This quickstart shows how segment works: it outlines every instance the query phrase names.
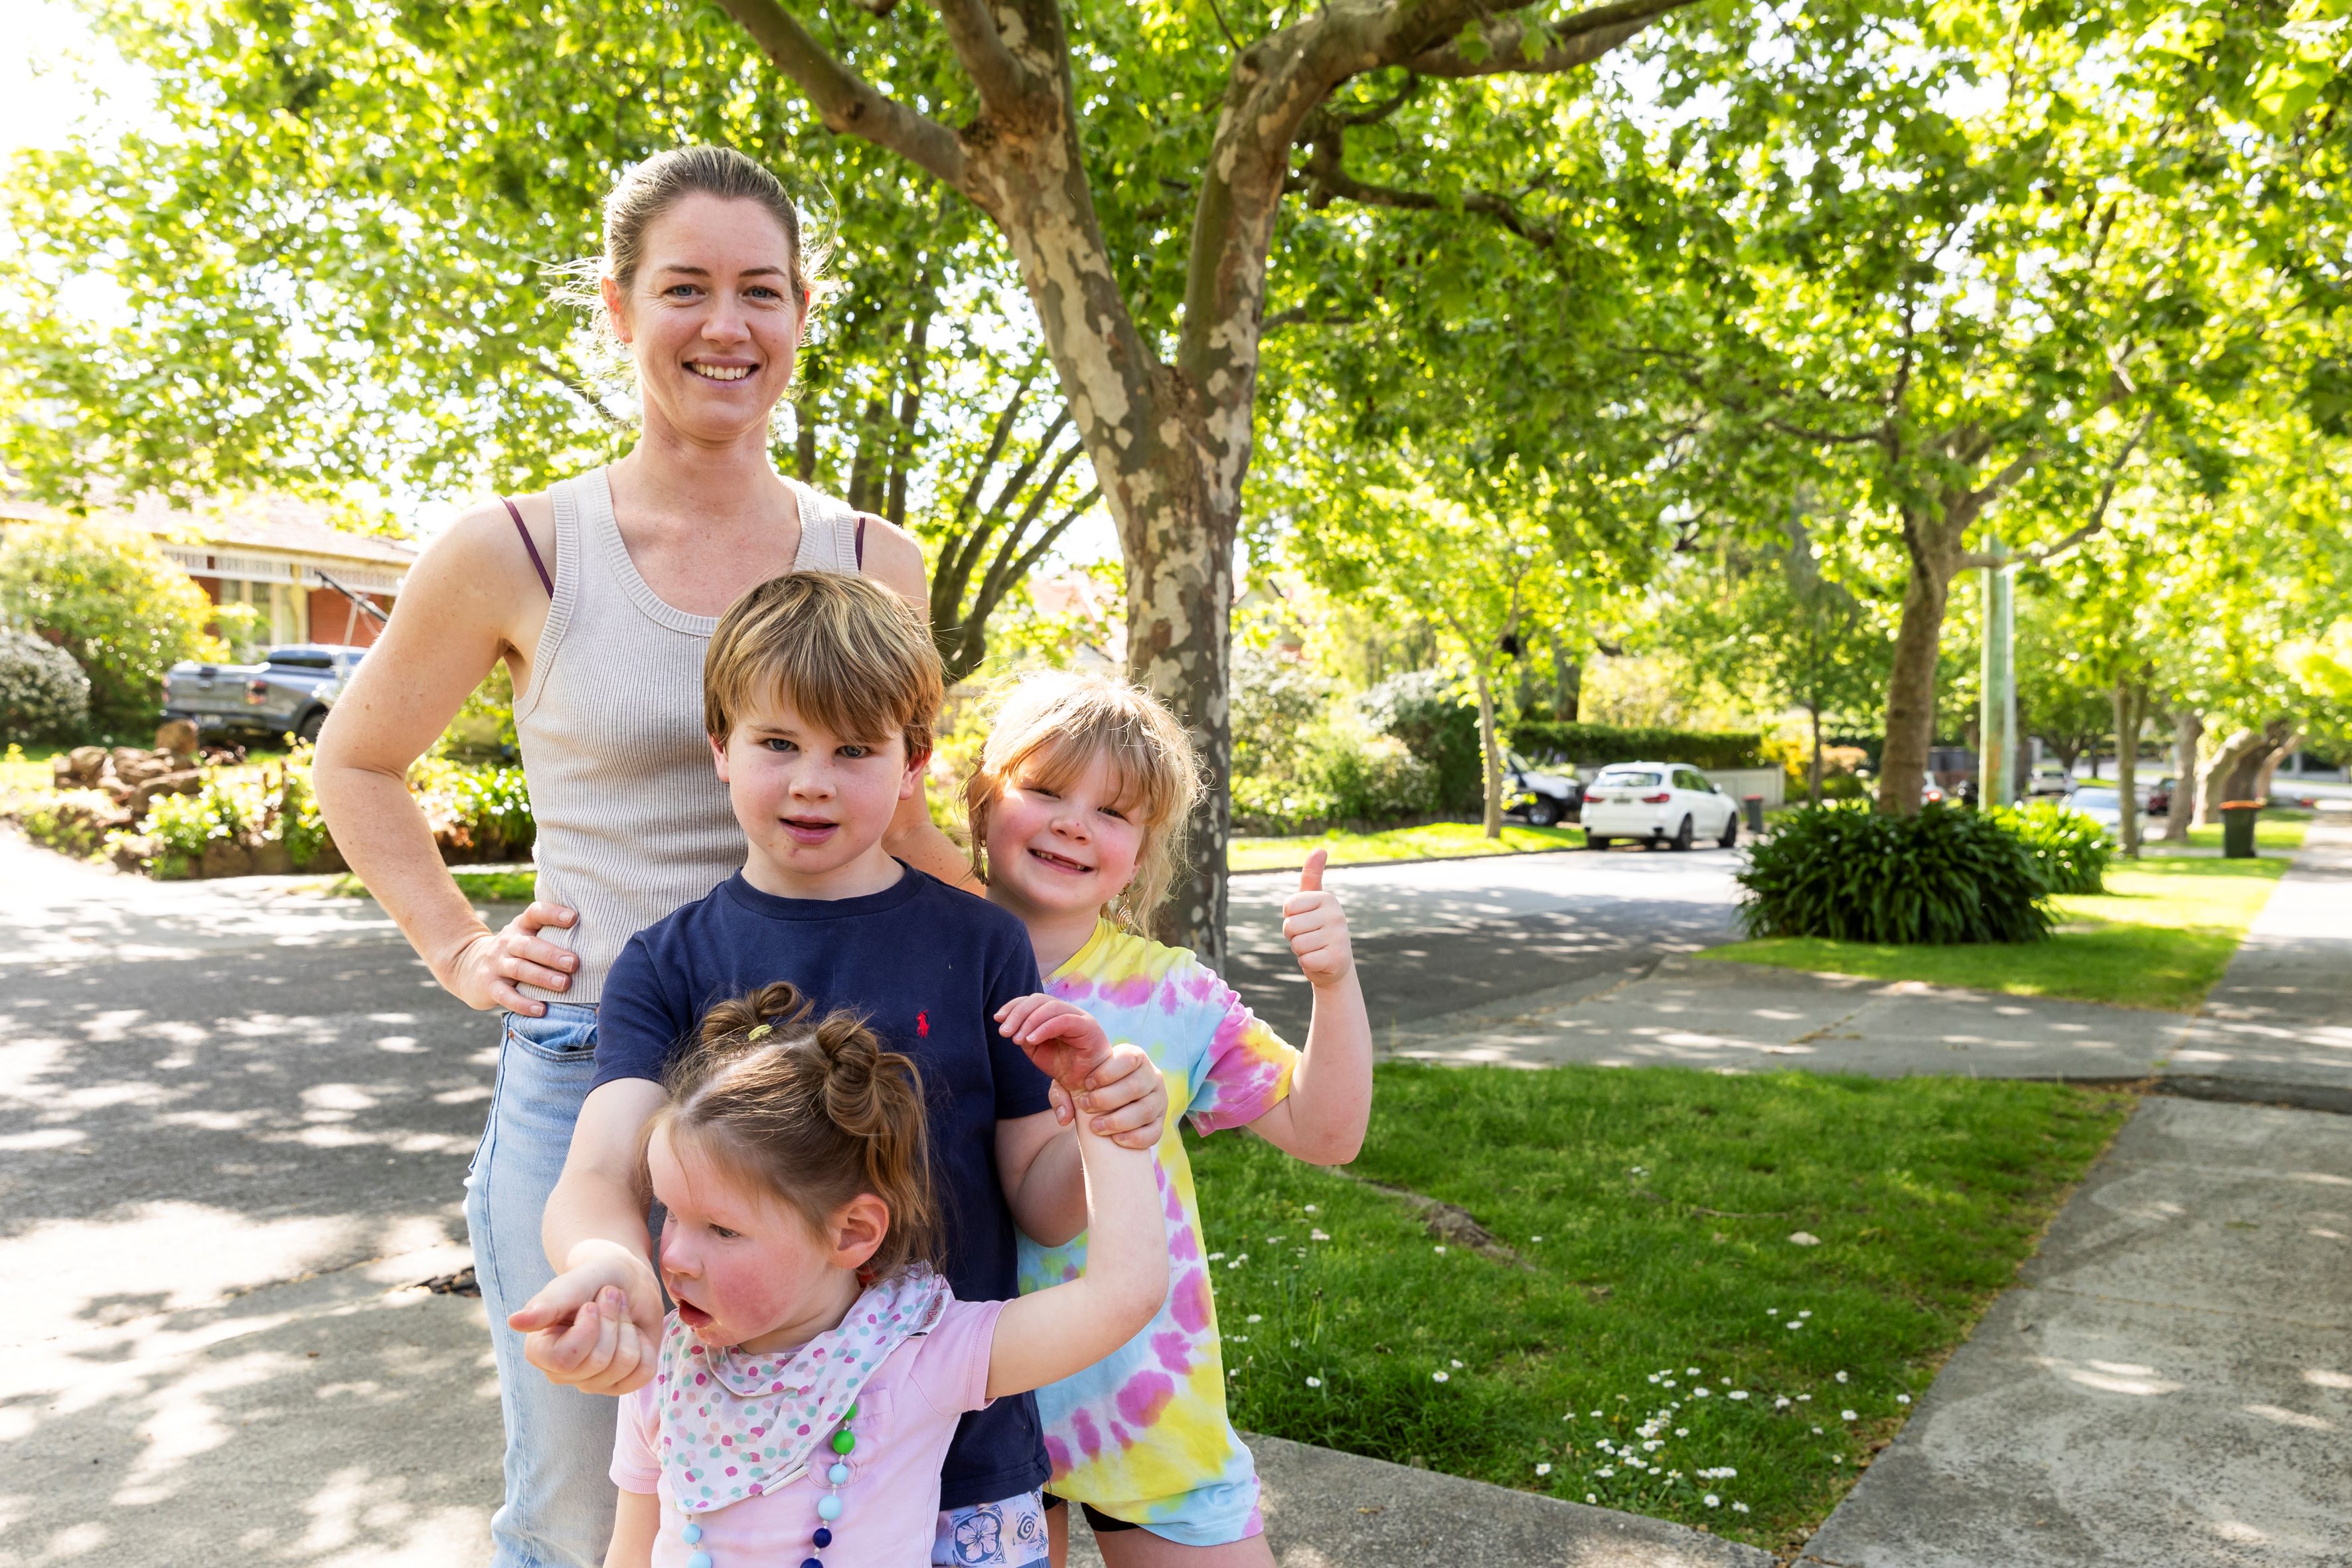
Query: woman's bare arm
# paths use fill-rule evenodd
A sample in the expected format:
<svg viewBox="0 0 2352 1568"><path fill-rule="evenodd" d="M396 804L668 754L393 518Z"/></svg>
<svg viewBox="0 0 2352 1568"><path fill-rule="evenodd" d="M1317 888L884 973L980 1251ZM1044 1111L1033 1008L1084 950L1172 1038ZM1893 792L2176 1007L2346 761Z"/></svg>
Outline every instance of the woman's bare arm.
<svg viewBox="0 0 2352 1568"><path fill-rule="evenodd" d="M394 615L332 710L320 739L313 778L322 814L344 859L393 918L444 987L477 1009L506 1008L536 1016L545 1007L515 989L520 981L559 992L567 986L574 957L535 934L543 926L572 924L572 911L536 903L502 931L494 933L480 921L446 870L404 781L407 769L432 744L501 656L516 666L518 692L527 686L528 666L517 645L535 642L545 615L545 593L502 506L493 503L468 512L428 547L409 574ZM546 558L552 555L551 504L542 495L521 501Z"/></svg>

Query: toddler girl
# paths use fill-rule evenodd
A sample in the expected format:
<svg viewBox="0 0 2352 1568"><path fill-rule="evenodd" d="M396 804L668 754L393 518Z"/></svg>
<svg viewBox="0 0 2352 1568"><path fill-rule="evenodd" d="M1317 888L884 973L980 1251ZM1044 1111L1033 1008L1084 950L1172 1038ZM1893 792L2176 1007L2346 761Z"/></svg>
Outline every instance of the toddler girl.
<svg viewBox="0 0 2352 1568"><path fill-rule="evenodd" d="M1048 1487L1055 1563L1063 1562L1068 1529L1061 1500L1083 1504L1111 1568L1161 1562L1272 1564L1259 1521L1255 1468L1227 1418L1221 1349L1192 1178L1174 1113L1189 1113L1200 1132L1243 1125L1296 1157L1328 1165L1353 1159L1367 1127L1371 1092L1371 1038L1343 913L1320 883L1325 856L1316 851L1285 906L1284 931L1314 994L1312 1018L1303 1053L1279 1039L1194 955L1140 935L1175 867L1178 835L1200 785L1185 731L1150 694L1121 681L1058 671L1024 679L1006 699L967 791L974 862L992 900L1025 921L1049 994L1085 1008L1112 1038L1141 1046L1165 1076L1171 1115L1158 1153L1171 1197L1165 1210L1169 1276L1166 1301L1149 1326L1103 1360L1037 1392L1053 1476ZM1048 1293L1096 1266L1112 1237L1099 1228L1058 1248L1020 1240L1021 1289Z"/></svg>
<svg viewBox="0 0 2352 1568"><path fill-rule="evenodd" d="M1153 1157L1079 1128L1090 1226L1102 1237L1083 1277L1014 1301L959 1302L931 1265L941 1231L927 1170L923 1091L917 1068L845 1012L814 1020L793 986L782 983L713 1009L668 1076L666 1102L647 1126L645 1159L652 1194L667 1209L657 1258L674 1309L664 1322L655 1380L622 1399L611 1475L621 1493L607 1568L743 1568L782 1562L835 1568L899 1568L932 1561L941 1462L962 1413L1072 1373L1128 1339L1157 1309L1167 1285ZM1032 1561L1037 1542L955 1542L962 1561ZM1055 1031L1068 1063L1099 1051L1099 1027L1071 1020ZM1019 1034L1075 1008L1042 995L1012 1005ZM982 1510L961 1527L982 1531L1002 1523Z"/></svg>

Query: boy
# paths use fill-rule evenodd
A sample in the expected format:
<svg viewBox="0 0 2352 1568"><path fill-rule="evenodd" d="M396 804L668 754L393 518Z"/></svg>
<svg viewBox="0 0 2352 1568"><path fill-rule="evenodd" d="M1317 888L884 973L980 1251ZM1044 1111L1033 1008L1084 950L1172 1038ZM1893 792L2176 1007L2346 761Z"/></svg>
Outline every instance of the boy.
<svg viewBox="0 0 2352 1568"><path fill-rule="evenodd" d="M661 1073L711 1004L789 980L822 1011L850 1007L920 1068L929 1103L930 1156L949 1250L938 1264L960 1299L987 1301L1016 1296L1014 1226L1040 1239L1069 1240L1085 1226L1085 1197L1075 1135L1060 1130L1044 1074L1028 1059L1076 1045L1046 1037L1067 1018L1011 1041L995 1026L1013 1002L1042 991L1027 931L1015 918L893 859L880 842L899 803L919 789L943 683L929 634L898 596L859 576L796 572L763 584L732 606L714 631L705 666L706 731L749 847L743 872L634 937L603 987L594 1079L542 1225L542 1240L559 1277L509 1321L530 1334L529 1357L552 1378L598 1393L625 1393L650 1377L664 1304L649 1253L640 1169L643 1125L662 1101ZM1024 1564L1045 1558L1040 1488L1048 1474L1034 1399L1027 1394L966 1415L943 1467L939 1563ZM1128 1046L1094 1068L1083 1110L1132 1148L1158 1142L1166 1098L1146 1056Z"/></svg>

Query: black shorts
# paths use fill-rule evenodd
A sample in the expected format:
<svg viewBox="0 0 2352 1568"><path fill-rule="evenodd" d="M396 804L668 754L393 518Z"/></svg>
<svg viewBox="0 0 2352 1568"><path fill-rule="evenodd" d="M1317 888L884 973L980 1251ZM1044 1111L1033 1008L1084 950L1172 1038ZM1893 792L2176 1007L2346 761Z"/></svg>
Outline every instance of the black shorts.
<svg viewBox="0 0 2352 1568"><path fill-rule="evenodd" d="M1090 1527L1097 1534L1131 1531L1141 1528L1136 1524L1101 1513L1090 1505L1082 1502L1078 1505ZM1045 1508L1049 1510L1066 1506L1066 1500L1047 1491L1045 1495Z"/></svg>

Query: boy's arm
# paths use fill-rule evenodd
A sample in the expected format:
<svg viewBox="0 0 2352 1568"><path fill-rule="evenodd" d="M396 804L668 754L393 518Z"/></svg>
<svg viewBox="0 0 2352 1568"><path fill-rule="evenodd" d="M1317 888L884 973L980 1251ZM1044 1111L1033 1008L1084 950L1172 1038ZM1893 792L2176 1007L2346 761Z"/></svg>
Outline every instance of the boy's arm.
<svg viewBox="0 0 2352 1568"><path fill-rule="evenodd" d="M648 1568L659 1529L659 1500L656 1493L625 1490L618 1491L614 1530L603 1568Z"/></svg>
<svg viewBox="0 0 2352 1568"><path fill-rule="evenodd" d="M1168 1294L1169 1265L1155 1156L1148 1152L1125 1149L1081 1124L1073 1137L1081 1152L1087 1204L1082 1222L1089 1236L1087 1258L1082 1278L1007 1302L995 1321L986 1394L992 1399L1027 1391L1078 1372L1119 1347L1151 1321Z"/></svg>
<svg viewBox="0 0 2352 1568"><path fill-rule="evenodd" d="M1355 970L1347 922L1335 896L1320 887L1326 852L1317 849L1302 872L1299 889L1286 901L1284 931L1313 989L1313 1011L1305 1050L1294 1068L1289 1095L1248 1124L1250 1130L1292 1156L1320 1166L1347 1163L1359 1153L1368 1125L1372 1092L1372 1046L1368 1013Z"/></svg>
<svg viewBox="0 0 2352 1568"><path fill-rule="evenodd" d="M615 1079L595 1089L583 1103L562 1173L543 1213L542 1243L557 1276L509 1320L510 1327L526 1334L526 1358L552 1381L598 1394L619 1394L640 1385L651 1375L660 1339L664 1310L638 1180L642 1131L664 1098L660 1086L646 1079Z"/></svg>

